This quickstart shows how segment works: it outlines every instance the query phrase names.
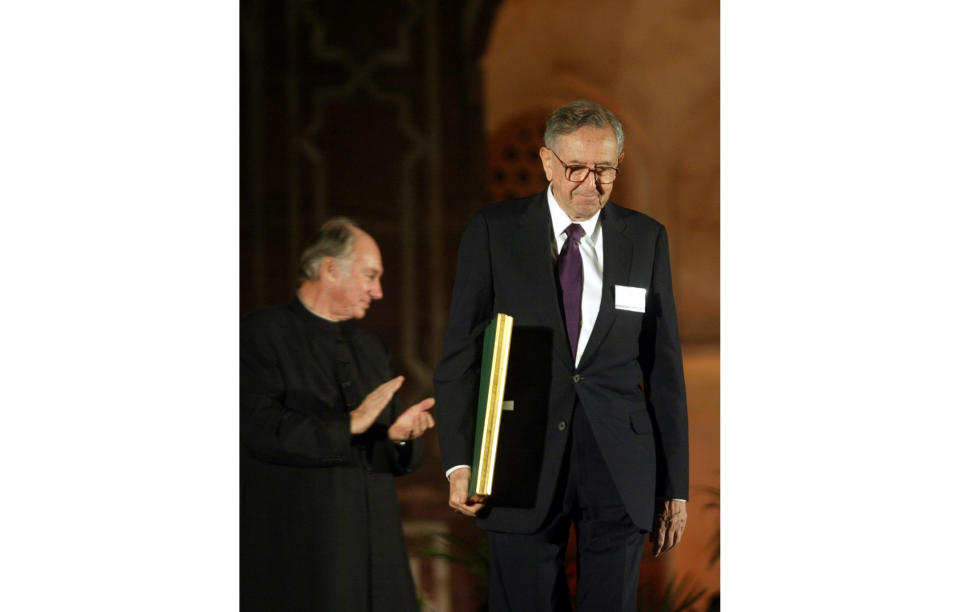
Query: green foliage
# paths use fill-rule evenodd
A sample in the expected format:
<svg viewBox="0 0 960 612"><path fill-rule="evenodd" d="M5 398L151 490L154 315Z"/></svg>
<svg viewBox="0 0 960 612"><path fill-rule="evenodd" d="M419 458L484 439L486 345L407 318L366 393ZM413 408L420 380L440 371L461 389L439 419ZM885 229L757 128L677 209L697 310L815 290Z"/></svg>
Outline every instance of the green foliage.
<svg viewBox="0 0 960 612"><path fill-rule="evenodd" d="M485 596L487 590L489 578L489 557L485 534L481 534L477 541L470 541L448 533L438 533L429 537L442 539L443 544L438 547L430 544L421 545L414 554L417 557L442 559L451 563L461 564L466 567L473 579L477 592Z"/></svg>
<svg viewBox="0 0 960 612"><path fill-rule="evenodd" d="M641 583L638 592L637 612L689 612L694 610L693 606L706 594L707 589L698 585L694 579L688 576L678 582L674 577L669 580L663 593L658 596L654 587L648 583Z"/></svg>
<svg viewBox="0 0 960 612"><path fill-rule="evenodd" d="M480 600L485 602L489 578L489 557L485 535L481 535L475 542L445 533L438 533L423 539L425 543L416 549L415 556L425 558L435 558L464 566L473 578L475 588ZM674 576L670 579L662 593L651 583L641 583L638 592L638 612L694 612L694 607L707 593L707 589L700 586L692 577L686 576L678 581ZM438 537L442 542L439 546L435 543ZM716 539L719 548L719 532ZM719 549L715 556L719 559ZM486 603L481 609L486 609Z"/></svg>

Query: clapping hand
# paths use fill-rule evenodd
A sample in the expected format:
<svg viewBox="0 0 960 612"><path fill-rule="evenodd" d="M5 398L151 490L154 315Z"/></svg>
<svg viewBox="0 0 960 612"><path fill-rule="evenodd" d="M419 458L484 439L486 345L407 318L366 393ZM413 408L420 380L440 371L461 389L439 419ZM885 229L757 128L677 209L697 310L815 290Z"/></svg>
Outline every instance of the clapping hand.
<svg viewBox="0 0 960 612"><path fill-rule="evenodd" d="M390 402L393 396L403 383L403 376L397 376L379 386L365 397L362 403L355 409L350 412L350 434L360 434L366 432L384 409Z"/></svg>
<svg viewBox="0 0 960 612"><path fill-rule="evenodd" d="M388 437L395 442L400 442L419 438L428 429L435 425L434 417L427 411L434 406L435 402L434 398L427 398L405 410L388 429Z"/></svg>

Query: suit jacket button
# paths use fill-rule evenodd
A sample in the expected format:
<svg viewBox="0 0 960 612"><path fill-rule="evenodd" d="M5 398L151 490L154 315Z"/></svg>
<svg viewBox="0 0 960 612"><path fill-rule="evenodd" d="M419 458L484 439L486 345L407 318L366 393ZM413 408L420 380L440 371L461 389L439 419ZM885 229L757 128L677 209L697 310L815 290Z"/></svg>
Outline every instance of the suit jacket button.
<svg viewBox="0 0 960 612"><path fill-rule="evenodd" d="M566 426L566 424L564 421L560 421L558 425L558 430L561 431L565 430Z"/></svg>
<svg viewBox="0 0 960 612"><path fill-rule="evenodd" d="M578 374L575 374L573 377L573 382L576 383L580 382L581 378L582 377Z"/></svg>

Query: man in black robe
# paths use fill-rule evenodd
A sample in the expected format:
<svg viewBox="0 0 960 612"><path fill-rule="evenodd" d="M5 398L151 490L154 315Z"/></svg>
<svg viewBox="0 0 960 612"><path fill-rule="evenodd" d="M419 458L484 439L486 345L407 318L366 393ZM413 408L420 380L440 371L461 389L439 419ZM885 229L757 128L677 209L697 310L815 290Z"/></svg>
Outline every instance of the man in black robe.
<svg viewBox="0 0 960 612"><path fill-rule="evenodd" d="M241 609L247 611L368 610L414 610L418 609L393 481L395 475L410 473L419 466L423 455L422 434L435 423L427 411L435 403L431 397L403 411L392 401L404 378L393 376L385 347L376 336L349 321L363 317L372 300L381 299L381 256L374 239L346 218L329 220L304 253L301 263L302 282L295 298L285 305L258 310L241 319L241 494L240 529Z"/></svg>

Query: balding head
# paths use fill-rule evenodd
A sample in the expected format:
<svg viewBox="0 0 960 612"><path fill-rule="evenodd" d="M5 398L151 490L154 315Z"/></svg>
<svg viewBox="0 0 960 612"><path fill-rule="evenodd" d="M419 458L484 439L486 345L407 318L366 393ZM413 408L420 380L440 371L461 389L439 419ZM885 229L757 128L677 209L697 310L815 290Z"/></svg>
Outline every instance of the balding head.
<svg viewBox="0 0 960 612"><path fill-rule="evenodd" d="M302 282L299 294L306 305L323 317L337 321L364 317L372 301L382 298L381 278L383 271L380 251L374 239L353 222L343 217L337 217L326 222L316 237L312 240L302 256L300 270Z"/></svg>
<svg viewBox="0 0 960 612"><path fill-rule="evenodd" d="M338 216L330 219L323 224L317 234L310 240L301 257L299 275L301 280L317 280L317 276L321 263L325 258L330 257L345 264L352 252L354 241L354 229L359 229L358 225L348 217Z"/></svg>

